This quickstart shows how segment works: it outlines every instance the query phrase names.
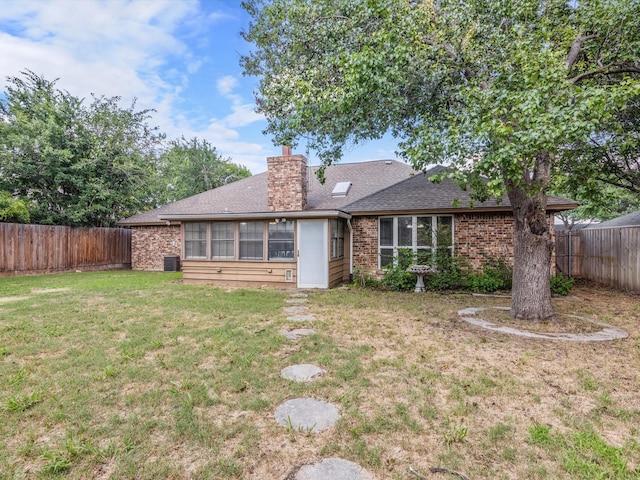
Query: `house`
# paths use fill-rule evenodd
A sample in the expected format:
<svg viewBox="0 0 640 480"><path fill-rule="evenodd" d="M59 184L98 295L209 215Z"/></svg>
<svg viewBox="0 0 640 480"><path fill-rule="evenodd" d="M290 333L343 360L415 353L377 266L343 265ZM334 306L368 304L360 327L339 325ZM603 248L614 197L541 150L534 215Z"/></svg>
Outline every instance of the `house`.
<svg viewBox="0 0 640 480"><path fill-rule="evenodd" d="M586 228L593 229L597 229L619 227L636 227L640 226L640 210L638 210L622 216L600 223L590 225Z"/></svg>
<svg viewBox="0 0 640 480"><path fill-rule="evenodd" d="M403 249L408 249L425 259L437 251L465 257L474 268L479 268L489 255L512 261L513 218L508 200L470 204L470 195L447 180L436 185L428 180L435 170L420 174L404 163L391 160L338 164L326 168L324 185L316 177L317 167L309 167L304 156L292 155L289 147L283 147L282 156L267 158L268 171L123 220L120 225L132 227L132 268L136 270L162 270L164 256L179 254L184 282L235 285L271 285L281 287L328 288L349 280L355 269L376 274ZM550 196L548 210L550 226L555 212L576 207L575 202Z"/></svg>

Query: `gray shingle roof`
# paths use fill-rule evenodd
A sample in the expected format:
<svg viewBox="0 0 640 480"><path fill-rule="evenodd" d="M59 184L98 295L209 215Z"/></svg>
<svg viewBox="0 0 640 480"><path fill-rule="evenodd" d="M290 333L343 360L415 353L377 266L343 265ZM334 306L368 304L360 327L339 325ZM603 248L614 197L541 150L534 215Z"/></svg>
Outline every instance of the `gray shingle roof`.
<svg viewBox="0 0 640 480"><path fill-rule="evenodd" d="M393 160L380 160L367 162L337 164L326 168L325 175L326 181L322 186L315 175L318 167L310 167L308 171L309 183L307 202L309 211L328 210L342 210L345 205L370 195L382 189L406 179L415 171L407 164ZM211 215L232 213L241 214L268 212L267 195L267 173L261 173L167 205L153 210L135 215L120 222L120 225L165 224L159 217L166 215ZM331 193L337 182L351 181L352 185L346 197L332 197Z"/></svg>
<svg viewBox="0 0 640 480"><path fill-rule="evenodd" d="M483 202L472 201L471 192L462 190L448 178L439 183L434 183L429 180L430 176L445 169L445 167L437 166L424 173L420 173L360 200L351 203L344 208L348 212L354 214L389 212L409 212L413 211L438 212L469 210L511 210L509 198L505 194L499 202L493 198ZM559 197L548 196L548 210L562 210L570 208L575 208L578 204L574 201Z"/></svg>
<svg viewBox="0 0 640 480"><path fill-rule="evenodd" d="M640 210L633 212L599 224L595 224L588 227L589 229L608 228L612 227L633 226L640 226Z"/></svg>
<svg viewBox="0 0 640 480"><path fill-rule="evenodd" d="M308 211L342 211L353 214L407 212L416 211L435 212L470 210L471 195L447 180L437 184L429 181L429 177L445 167L435 167L425 173L416 173L409 165L393 160L380 160L371 162L337 164L326 168L324 184L320 184L315 174L319 167L309 167ZM262 173L128 218L120 222L121 225L139 225L164 224L163 216L214 216L219 215L268 213L267 194L267 173ZM500 204L493 199L483 203L474 202L473 210L510 210L509 202L505 195ZM548 209L552 211L573 208L578 205L573 201L557 197L549 197ZM347 197L334 197L331 193L337 182L352 182ZM457 199L457 207L453 206Z"/></svg>

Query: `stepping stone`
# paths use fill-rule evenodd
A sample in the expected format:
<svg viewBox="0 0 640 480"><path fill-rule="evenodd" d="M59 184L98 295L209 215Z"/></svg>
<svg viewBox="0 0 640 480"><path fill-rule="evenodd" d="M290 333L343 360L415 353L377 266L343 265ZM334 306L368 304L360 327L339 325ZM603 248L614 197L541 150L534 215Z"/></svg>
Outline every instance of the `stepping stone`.
<svg viewBox="0 0 640 480"><path fill-rule="evenodd" d="M275 418L280 425L288 427L307 433L313 433L327 429L331 427L337 422L339 415L338 409L335 405L323 401L310 398L300 398L287 401L282 404L276 409Z"/></svg>
<svg viewBox="0 0 640 480"><path fill-rule="evenodd" d="M373 480L373 476L368 472L356 463L338 458L327 458L315 464L303 466L297 473L293 480Z"/></svg>
<svg viewBox="0 0 640 480"><path fill-rule="evenodd" d="M284 311L287 313L300 313L305 312L309 310L309 307L301 306L291 306L289 307L284 307Z"/></svg>
<svg viewBox="0 0 640 480"><path fill-rule="evenodd" d="M301 337L305 336L314 335L316 332L312 329L296 329L289 331L281 330L280 333L288 339L294 341Z"/></svg>
<svg viewBox="0 0 640 480"><path fill-rule="evenodd" d="M289 298L291 299L286 299L286 303L291 304L303 304L308 302L309 301L305 298Z"/></svg>
<svg viewBox="0 0 640 480"><path fill-rule="evenodd" d="M281 370L281 375L283 378L299 382L311 382L326 373L326 370L311 364L299 364L295 365L292 365Z"/></svg>
<svg viewBox="0 0 640 480"><path fill-rule="evenodd" d="M287 317L287 320L294 322L307 322L315 320L315 315L311 314L307 314L305 315L295 315Z"/></svg>
<svg viewBox="0 0 640 480"><path fill-rule="evenodd" d="M308 294L304 293L291 293L290 296L292 298L307 298L308 296Z"/></svg>

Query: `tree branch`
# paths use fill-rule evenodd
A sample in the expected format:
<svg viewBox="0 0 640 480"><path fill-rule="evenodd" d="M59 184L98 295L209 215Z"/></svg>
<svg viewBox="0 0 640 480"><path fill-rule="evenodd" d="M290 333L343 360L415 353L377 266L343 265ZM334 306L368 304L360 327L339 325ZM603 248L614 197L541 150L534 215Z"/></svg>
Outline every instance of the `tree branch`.
<svg viewBox="0 0 640 480"><path fill-rule="evenodd" d="M575 65L582 50L582 46L585 41L595 38L599 35L594 34L590 35L584 35L584 31L580 31L576 37L566 57L567 71L570 72L574 65Z"/></svg>
<svg viewBox="0 0 640 480"><path fill-rule="evenodd" d="M587 79L592 78L599 75L610 75L624 73L636 73L640 74L640 66L636 65L619 66L615 65L609 65L589 72L585 72L575 76L568 81L575 84L583 80Z"/></svg>

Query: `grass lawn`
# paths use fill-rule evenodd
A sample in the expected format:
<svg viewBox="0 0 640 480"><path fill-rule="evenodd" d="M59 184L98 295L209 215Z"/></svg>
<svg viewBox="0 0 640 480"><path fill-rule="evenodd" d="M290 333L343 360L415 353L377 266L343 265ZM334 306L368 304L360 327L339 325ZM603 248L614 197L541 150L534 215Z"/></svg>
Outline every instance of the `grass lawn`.
<svg viewBox="0 0 640 480"><path fill-rule="evenodd" d="M429 473L430 466L457 470L472 479L640 479L640 304L638 297L589 287L574 288L575 297L554 300L557 311L587 316L628 330L629 339L595 344L531 340L481 330L460 321L455 312L463 307L507 305L504 299L463 295L413 294L371 291L354 288L310 293L308 306L318 319L311 324L291 324L282 309L289 293L270 290L232 290L181 284L179 274L124 271L0 278L0 478L227 479L285 479L295 466L335 456L359 463L380 479L415 479L409 465L427 478L453 478L445 473ZM305 396L334 402L342 414L335 428L316 433L286 429L273 420L274 411L282 401ZM280 378L280 369L296 363L314 363L329 372L319 380L305 385ZM312 327L318 334L290 343L278 333L281 329Z"/></svg>

